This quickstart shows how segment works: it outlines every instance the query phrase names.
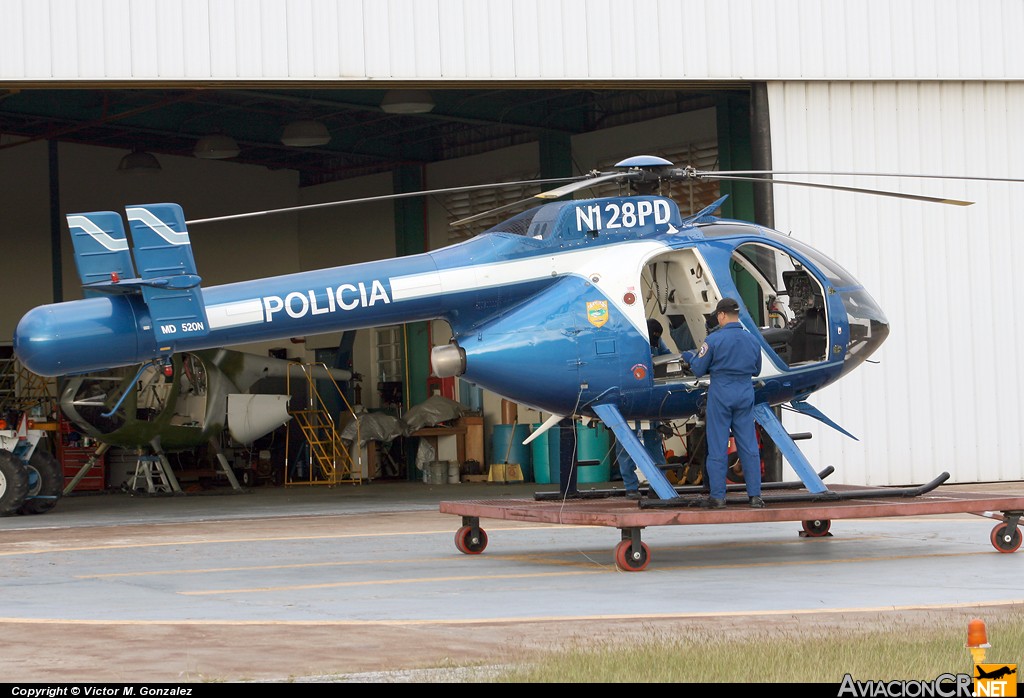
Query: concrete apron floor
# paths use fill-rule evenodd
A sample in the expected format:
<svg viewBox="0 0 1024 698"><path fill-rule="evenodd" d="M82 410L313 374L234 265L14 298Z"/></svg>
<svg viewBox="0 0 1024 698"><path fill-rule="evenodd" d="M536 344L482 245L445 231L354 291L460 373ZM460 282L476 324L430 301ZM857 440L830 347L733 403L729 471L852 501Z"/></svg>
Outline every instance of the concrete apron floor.
<svg viewBox="0 0 1024 698"><path fill-rule="evenodd" d="M567 642L718 631L748 638L754 623L762 633L792 627L837 629L943 620L966 624L974 616L993 619L1024 603L1020 584L1024 555L996 553L988 539L993 521L968 514L837 521L829 538L803 539L793 522L650 527L642 533L653 558L646 572L620 572L614 564L615 528L484 520L490 543L483 555L459 554L452 540L461 520L439 512L440 501L530 498L535 491L557 491L557 485L478 483L440 485L378 481L357 486L261 488L237 495L226 489L185 496L110 494L71 496L45 515L0 518L0 630L6 639L0 669L5 681L119 681L142 682L265 681L341 675L463 663L517 661ZM1024 493L1024 482L947 486L976 491ZM991 661L1016 661L1022 648L990 648ZM617 487L622 483L597 483L581 489Z"/></svg>

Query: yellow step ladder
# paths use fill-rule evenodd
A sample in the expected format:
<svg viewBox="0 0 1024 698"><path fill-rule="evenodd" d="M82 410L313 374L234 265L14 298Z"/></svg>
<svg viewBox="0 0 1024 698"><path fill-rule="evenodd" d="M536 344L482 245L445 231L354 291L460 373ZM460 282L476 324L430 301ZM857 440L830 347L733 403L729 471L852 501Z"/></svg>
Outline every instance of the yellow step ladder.
<svg viewBox="0 0 1024 698"><path fill-rule="evenodd" d="M353 463L348 450L341 439L332 419L326 410L301 410L289 412L297 423L309 448L310 477L321 477L326 482L333 484L345 482L360 482L360 473L353 473Z"/></svg>
<svg viewBox="0 0 1024 698"><path fill-rule="evenodd" d="M285 486L321 484L330 486L343 483L359 484L362 480L362 467L341 437L335 420L326 408L324 399L317 387L317 381L324 381L323 375L314 376L312 369L322 367L325 373L329 371L325 364L295 364L294 369L288 368L288 393L291 394L291 370L301 370L306 383L308 405L306 409L288 411L296 423L308 448L308 469L293 468L286 464L285 473ZM355 417L351 407L336 381L330 377L329 382L350 414ZM352 444L358 444L358 436ZM286 447L286 452L290 454L291 450ZM291 429L287 433L291 439Z"/></svg>

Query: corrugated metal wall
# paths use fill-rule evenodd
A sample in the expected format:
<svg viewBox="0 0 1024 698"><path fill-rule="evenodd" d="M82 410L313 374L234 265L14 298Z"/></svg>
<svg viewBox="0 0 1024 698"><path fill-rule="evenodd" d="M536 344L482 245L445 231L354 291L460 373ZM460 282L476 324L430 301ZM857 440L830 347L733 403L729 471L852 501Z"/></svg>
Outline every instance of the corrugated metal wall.
<svg viewBox="0 0 1024 698"><path fill-rule="evenodd" d="M852 79L1024 79L1024 3L1015 0L655 0L263 0L0 0L0 80L157 80L178 79L359 80L366 79L691 80Z"/></svg>
<svg viewBox="0 0 1024 698"><path fill-rule="evenodd" d="M1024 295L1024 184L834 177L833 182L974 200L977 204L964 208L854 194L826 193L798 187L775 186L776 226L834 257L864 283L888 315L892 330L876 359L810 401L862 439L856 443L805 417L784 417L789 430L813 430L815 438L800 445L816 465L836 464L841 481L892 484L924 481L946 470L958 481L1024 480L1021 404L1024 387L1024 325L1017 318ZM772 83L769 88L774 169L949 174L1024 178L1024 134L1020 128L1024 105L1024 83L990 82Z"/></svg>

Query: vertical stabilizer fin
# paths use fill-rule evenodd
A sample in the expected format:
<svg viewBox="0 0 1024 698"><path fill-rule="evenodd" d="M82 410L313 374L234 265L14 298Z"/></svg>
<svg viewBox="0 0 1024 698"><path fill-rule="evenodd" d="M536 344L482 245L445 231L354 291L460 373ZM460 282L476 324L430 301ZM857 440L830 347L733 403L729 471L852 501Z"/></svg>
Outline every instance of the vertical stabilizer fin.
<svg viewBox="0 0 1024 698"><path fill-rule="evenodd" d="M127 207L126 211L134 245L134 254L140 277L143 296L152 316L154 334L161 349L173 349L173 342L179 338L204 336L210 333L195 263L182 209L176 204L165 203Z"/></svg>
<svg viewBox="0 0 1024 698"><path fill-rule="evenodd" d="M98 291L89 288L90 285L115 283L121 279L132 279L135 274L122 217L117 212L102 211L96 212L70 214L66 216L71 235L78 274L88 296L99 295Z"/></svg>

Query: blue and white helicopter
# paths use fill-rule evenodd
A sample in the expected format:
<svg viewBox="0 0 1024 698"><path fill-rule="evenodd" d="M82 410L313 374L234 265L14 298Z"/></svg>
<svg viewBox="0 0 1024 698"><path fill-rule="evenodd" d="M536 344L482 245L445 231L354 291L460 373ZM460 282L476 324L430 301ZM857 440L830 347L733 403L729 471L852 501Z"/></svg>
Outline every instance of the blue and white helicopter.
<svg viewBox="0 0 1024 698"><path fill-rule="evenodd" d="M458 376L506 398L552 415L540 431L576 415L605 422L636 462L661 501L680 497L628 424L631 420L680 420L698 413L708 382L688 374L678 353L651 359L645 296L654 296L653 314L677 341L676 351L700 345L708 331L706 320L722 297L741 298L741 322L761 340L764 370L756 379L756 419L813 495L829 492L778 419L774 407L784 404L842 430L805 400L858 366L882 345L890 329L883 311L854 276L813 248L760 225L714 217L725 198L685 218L672 199L654 194L663 182L703 179L763 179L765 172L702 172L647 155L623 160L612 173L592 173L536 197L550 201L605 180L629 183L635 195L545 203L521 213L464 242L423 254L203 288L193 258L183 211L176 203L126 207L133 246L131 250L121 215L113 211L67 215L86 298L38 307L28 312L18 324L13 347L23 364L38 375L58 376L136 364L168 364L174 353L392 324L441 319L451 325L452 342L432 349L431 364L437 377ZM806 184L962 205L969 202L817 184Z"/></svg>

